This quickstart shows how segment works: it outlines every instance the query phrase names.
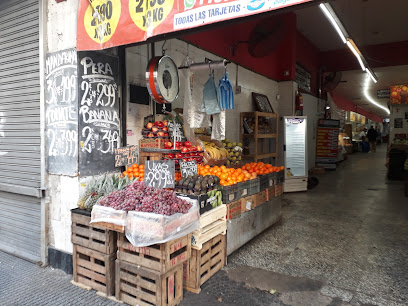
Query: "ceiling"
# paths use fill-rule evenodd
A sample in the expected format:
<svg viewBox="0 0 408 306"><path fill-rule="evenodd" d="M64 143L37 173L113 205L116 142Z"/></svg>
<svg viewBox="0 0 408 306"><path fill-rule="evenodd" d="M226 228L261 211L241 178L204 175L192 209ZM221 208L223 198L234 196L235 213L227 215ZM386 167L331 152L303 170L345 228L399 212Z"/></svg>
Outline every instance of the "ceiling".
<svg viewBox="0 0 408 306"><path fill-rule="evenodd" d="M356 43L361 51L366 46L404 41L408 41L408 28L405 24L408 0L335 0L330 3L346 30ZM378 78L378 83L376 84L368 80L368 75L360 70L343 72L342 81L336 88L335 92L372 113L381 116L388 116L385 111L373 105L370 101L375 101L387 108L388 99L377 99L376 89L385 89L392 85L408 83L408 66L394 66L373 69ZM297 19L297 29L321 51L347 49L334 29L316 4L316 6L307 7L296 11Z"/></svg>

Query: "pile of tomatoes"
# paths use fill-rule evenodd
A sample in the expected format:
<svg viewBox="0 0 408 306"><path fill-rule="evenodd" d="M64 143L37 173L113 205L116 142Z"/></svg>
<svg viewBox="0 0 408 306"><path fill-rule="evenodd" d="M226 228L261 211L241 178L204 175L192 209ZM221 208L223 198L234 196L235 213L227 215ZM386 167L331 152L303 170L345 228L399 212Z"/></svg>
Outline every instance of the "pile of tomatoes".
<svg viewBox="0 0 408 306"><path fill-rule="evenodd" d="M262 161L257 163L250 163L246 164L240 168L235 169L233 168L227 168L224 166L219 167L217 166L211 167L208 165L202 166L198 165L198 174L203 176L210 175L214 175L220 177L220 184L223 186L228 186L236 184L239 182L243 182L251 179L255 179L259 175L267 174L269 173L278 172L284 169L284 167L275 167L270 164L264 164Z"/></svg>

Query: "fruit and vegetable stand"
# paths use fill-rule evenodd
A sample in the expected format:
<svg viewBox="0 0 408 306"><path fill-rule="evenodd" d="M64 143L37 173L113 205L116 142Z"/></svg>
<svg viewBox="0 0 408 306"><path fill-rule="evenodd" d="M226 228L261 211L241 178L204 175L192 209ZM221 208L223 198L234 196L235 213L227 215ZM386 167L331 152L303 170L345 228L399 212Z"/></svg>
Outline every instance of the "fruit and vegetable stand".
<svg viewBox="0 0 408 306"><path fill-rule="evenodd" d="M280 220L282 211L281 200L284 168L261 162L242 163L242 144L228 140L214 141L208 137L172 142L168 121L147 123L142 132L144 137L139 144L139 163L126 164L126 170L119 174L107 174L89 179L81 193L77 209L72 210L72 242L74 246L74 283L94 289L113 299L133 305L176 305L183 299L183 288L199 294L201 286L227 263L227 256L269 227ZM125 150L117 150L123 155L117 160L126 161Z"/></svg>

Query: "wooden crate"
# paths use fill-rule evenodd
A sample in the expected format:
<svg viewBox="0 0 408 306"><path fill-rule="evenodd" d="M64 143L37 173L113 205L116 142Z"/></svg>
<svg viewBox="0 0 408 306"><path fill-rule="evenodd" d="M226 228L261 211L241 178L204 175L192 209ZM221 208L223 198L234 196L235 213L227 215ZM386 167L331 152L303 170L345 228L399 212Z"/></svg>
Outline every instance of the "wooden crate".
<svg viewBox="0 0 408 306"><path fill-rule="evenodd" d="M115 268L114 263L115 265L116 254L105 254L78 245L74 245L73 262L73 277L75 282L85 285L104 293L108 296L115 295Z"/></svg>
<svg viewBox="0 0 408 306"><path fill-rule="evenodd" d="M91 224L95 227L101 228L112 231L120 233L124 233L125 231L125 226L123 226L111 223L105 222L95 222Z"/></svg>
<svg viewBox="0 0 408 306"><path fill-rule="evenodd" d="M145 306L143 305L171 306L179 304L183 298L183 265L178 266L164 274L153 270L119 260L116 260L116 298L130 305Z"/></svg>
<svg viewBox="0 0 408 306"><path fill-rule="evenodd" d="M163 153L151 152L139 152L139 163L140 165L144 165L146 161L151 160L161 160L164 155Z"/></svg>
<svg viewBox="0 0 408 306"><path fill-rule="evenodd" d="M118 259L130 263L138 265L157 271L161 273L165 273L179 265L191 257L191 234L182 237L165 243L152 245L147 247L135 247L128 241L124 234L118 234Z"/></svg>
<svg viewBox="0 0 408 306"><path fill-rule="evenodd" d="M201 215L200 220L200 230L197 230L192 233L192 248L200 250L205 243L216 236L220 234L225 235L227 226L226 223L226 217L227 209L226 205L221 205Z"/></svg>
<svg viewBox="0 0 408 306"><path fill-rule="evenodd" d="M71 239L73 244L83 246L100 252L106 254L111 254L117 252L116 241L116 233L107 229L105 229L95 224L90 224L91 217L75 213L71 214L72 223L71 228L72 232Z"/></svg>
<svg viewBox="0 0 408 306"><path fill-rule="evenodd" d="M226 262L226 235L218 235L205 243L202 249L200 250L193 249L191 259L185 262L183 266L183 280L184 288L187 290L198 294L201 291L200 286L210 278L224 266Z"/></svg>

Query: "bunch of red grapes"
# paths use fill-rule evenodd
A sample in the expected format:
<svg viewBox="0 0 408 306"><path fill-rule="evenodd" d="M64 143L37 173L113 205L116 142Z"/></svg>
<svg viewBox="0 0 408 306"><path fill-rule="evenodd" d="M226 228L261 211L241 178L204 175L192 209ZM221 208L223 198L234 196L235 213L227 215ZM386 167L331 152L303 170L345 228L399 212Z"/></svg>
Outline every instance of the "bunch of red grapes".
<svg viewBox="0 0 408 306"><path fill-rule="evenodd" d="M136 181L133 184L122 190L118 190L111 193L104 197L100 202L100 206L111 207L117 210L131 211L150 212L169 216L178 213L187 213L191 207L191 204L184 200L177 197L174 191L159 189L155 189L151 187L146 187L143 182Z"/></svg>

